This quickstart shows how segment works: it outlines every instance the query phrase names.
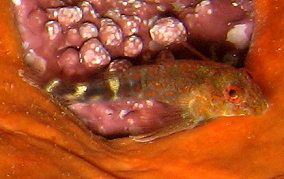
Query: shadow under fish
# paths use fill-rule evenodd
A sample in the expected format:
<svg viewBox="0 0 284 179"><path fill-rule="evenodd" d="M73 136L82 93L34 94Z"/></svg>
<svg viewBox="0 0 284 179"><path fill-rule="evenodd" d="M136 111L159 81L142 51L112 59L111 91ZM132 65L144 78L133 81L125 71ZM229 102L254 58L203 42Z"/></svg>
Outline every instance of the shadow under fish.
<svg viewBox="0 0 284 179"><path fill-rule="evenodd" d="M67 105L71 110L83 119L87 126L95 132L105 136L130 135L133 140L141 142L151 141L155 139L188 129L192 129L200 124L221 116L257 115L262 113L268 106L266 101L259 87L252 81L252 77L243 69L238 69L226 64L209 61L183 60L176 60L161 64L135 66L118 73L105 73L103 79L94 80L90 82L78 83L68 83L57 80L50 82L45 89L54 95L61 101Z"/></svg>

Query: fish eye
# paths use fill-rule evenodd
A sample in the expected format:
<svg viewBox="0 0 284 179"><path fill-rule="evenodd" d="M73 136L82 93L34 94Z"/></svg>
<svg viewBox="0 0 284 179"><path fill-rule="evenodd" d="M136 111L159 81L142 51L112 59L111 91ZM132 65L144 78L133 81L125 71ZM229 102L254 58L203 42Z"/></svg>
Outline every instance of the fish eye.
<svg viewBox="0 0 284 179"><path fill-rule="evenodd" d="M241 99L240 95L241 89L240 89L236 86L229 84L226 88L223 93L226 100L232 103L240 103Z"/></svg>
<svg viewBox="0 0 284 179"><path fill-rule="evenodd" d="M233 89L232 89L228 91L229 96L232 98L237 98L238 96L237 91Z"/></svg>

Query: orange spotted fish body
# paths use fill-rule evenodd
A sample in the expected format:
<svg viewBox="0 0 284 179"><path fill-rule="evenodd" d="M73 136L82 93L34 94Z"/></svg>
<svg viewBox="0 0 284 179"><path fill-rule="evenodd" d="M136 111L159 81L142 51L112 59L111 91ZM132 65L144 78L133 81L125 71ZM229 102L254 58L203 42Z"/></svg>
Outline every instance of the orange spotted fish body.
<svg viewBox="0 0 284 179"><path fill-rule="evenodd" d="M194 127L200 123L222 116L256 115L262 113L267 107L266 101L259 88L252 80L249 74L244 69L237 69L229 65L208 61L181 60L177 60L161 64L149 65L132 67L120 73L106 73L103 80L97 80L90 82L74 84L73 85L61 83L52 88L48 87L48 91L56 95L63 96L64 100L79 101L89 103L111 101L118 101L135 99L144 100L153 100L178 107L181 112L179 115L180 120L175 124L171 125L149 134L143 134L139 136L132 136L133 139L139 141L148 141L180 131Z"/></svg>

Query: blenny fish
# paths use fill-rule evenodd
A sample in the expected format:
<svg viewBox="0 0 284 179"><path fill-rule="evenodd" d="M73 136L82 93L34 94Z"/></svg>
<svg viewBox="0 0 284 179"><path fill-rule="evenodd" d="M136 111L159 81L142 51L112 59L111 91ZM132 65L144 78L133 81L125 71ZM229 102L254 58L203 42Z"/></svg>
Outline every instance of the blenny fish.
<svg viewBox="0 0 284 179"><path fill-rule="evenodd" d="M176 116L176 121L172 124L164 127L153 132L130 137L135 141L144 142L149 141L181 131L194 128L200 124L221 116L232 116L255 115L262 114L268 105L260 89L252 80L252 78L245 69L238 69L226 64L210 61L184 60L175 60L161 64L145 65L132 67L120 73L105 73L103 79L99 79L89 82L70 84L57 80L47 85L46 90L66 102L77 101L87 103L110 102L128 100L152 100L156 101L177 107L181 111Z"/></svg>

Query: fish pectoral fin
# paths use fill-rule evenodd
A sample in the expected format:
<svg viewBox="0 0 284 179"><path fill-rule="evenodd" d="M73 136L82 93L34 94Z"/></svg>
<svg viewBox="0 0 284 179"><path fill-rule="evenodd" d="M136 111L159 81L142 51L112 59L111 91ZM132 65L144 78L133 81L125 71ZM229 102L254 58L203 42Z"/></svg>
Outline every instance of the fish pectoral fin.
<svg viewBox="0 0 284 179"><path fill-rule="evenodd" d="M200 121L194 121L194 122L183 119L178 121L173 124L168 125L157 130L152 132L138 135L130 136L129 137L133 140L137 142L150 142L154 140L159 138L168 136L175 133L180 132L185 130L194 128L194 127L198 126Z"/></svg>

